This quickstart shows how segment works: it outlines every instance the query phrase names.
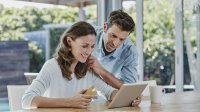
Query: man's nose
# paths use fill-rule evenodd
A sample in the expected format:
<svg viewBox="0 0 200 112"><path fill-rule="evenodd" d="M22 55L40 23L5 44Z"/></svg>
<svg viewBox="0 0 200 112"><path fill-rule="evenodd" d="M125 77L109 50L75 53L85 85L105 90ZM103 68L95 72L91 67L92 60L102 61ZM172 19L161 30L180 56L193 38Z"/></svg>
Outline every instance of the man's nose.
<svg viewBox="0 0 200 112"><path fill-rule="evenodd" d="M116 46L118 46L120 41L117 39L113 41L113 45Z"/></svg>

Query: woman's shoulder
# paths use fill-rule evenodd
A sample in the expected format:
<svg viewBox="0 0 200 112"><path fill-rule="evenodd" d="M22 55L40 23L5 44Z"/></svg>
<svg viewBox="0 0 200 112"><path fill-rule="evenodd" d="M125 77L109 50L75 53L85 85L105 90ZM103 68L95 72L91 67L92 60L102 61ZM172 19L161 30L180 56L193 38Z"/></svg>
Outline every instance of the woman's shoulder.
<svg viewBox="0 0 200 112"><path fill-rule="evenodd" d="M48 60L45 62L50 64L53 63L53 64L57 63L57 60L54 58L52 58Z"/></svg>
<svg viewBox="0 0 200 112"><path fill-rule="evenodd" d="M44 65L44 66L51 67L49 68L53 67L54 68L59 67L58 64L57 60L54 58L50 58L52 59L47 60Z"/></svg>
<svg viewBox="0 0 200 112"><path fill-rule="evenodd" d="M50 76L54 76L56 75L52 75L56 73L56 74L60 73L60 68L58 64L56 59L54 58L47 60L43 66L40 72L44 75L44 74L48 74Z"/></svg>

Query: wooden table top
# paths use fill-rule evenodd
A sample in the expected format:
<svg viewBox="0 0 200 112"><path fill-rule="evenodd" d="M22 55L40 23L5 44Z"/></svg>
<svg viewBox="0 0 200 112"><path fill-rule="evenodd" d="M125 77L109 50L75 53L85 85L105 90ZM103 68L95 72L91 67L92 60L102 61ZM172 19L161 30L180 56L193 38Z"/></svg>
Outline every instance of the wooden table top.
<svg viewBox="0 0 200 112"><path fill-rule="evenodd" d="M100 111L109 112L115 111L122 112L120 111L127 112L200 112L200 91L189 91L191 92L176 93L166 94L163 96L161 104L152 104L149 99L150 98L144 98L139 107L125 107L110 109L107 108L108 103L98 103L92 104L86 109L67 108L41 108L29 110L22 110L19 112L65 112L63 111L72 112L96 112Z"/></svg>

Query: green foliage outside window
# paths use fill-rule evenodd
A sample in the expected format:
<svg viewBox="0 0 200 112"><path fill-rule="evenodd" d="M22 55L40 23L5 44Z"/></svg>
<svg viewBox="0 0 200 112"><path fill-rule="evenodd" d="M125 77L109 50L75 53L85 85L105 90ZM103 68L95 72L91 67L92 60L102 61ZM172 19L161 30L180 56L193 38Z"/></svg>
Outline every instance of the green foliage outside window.
<svg viewBox="0 0 200 112"><path fill-rule="evenodd" d="M54 54L58 44L60 40L60 37L62 34L66 29L61 28L57 29L59 28L55 29L51 29L50 31L51 39L50 47L51 46L50 56L52 57Z"/></svg>
<svg viewBox="0 0 200 112"><path fill-rule="evenodd" d="M74 22L78 20L78 9L69 7L63 8L51 8L41 9L30 7L25 7L21 9L13 8L4 8L1 4L0 13L0 41L5 40L23 40L23 32L27 32L39 30L42 30L42 26L46 24L65 24ZM39 72L44 62L44 51L40 48L38 46L35 42L30 42L29 45L30 65L30 72ZM53 46L58 43L59 38L57 38L58 36L56 32L61 32L56 30L55 29L55 34L53 30L51 33L51 37L53 37L51 41ZM55 51L51 51L51 53L53 52Z"/></svg>
<svg viewBox="0 0 200 112"><path fill-rule="evenodd" d="M151 1L146 0L144 3L143 21L144 21L143 25L144 49L143 48L144 56L144 80L157 80L158 84L167 85L172 84L175 82L171 79L173 79L175 72L175 10L173 4L168 0L164 0L160 1L160 0ZM184 48L184 71L185 79L184 83L189 85L190 81L190 77L186 52L185 47ZM136 22L136 10L134 6L126 10L134 19ZM184 24L187 24L183 27L187 30L188 26L188 21L187 21L192 14L191 13L189 14L185 9L184 15L190 15L188 16L184 16ZM131 37L134 43L136 40L136 32L135 32L131 34Z"/></svg>

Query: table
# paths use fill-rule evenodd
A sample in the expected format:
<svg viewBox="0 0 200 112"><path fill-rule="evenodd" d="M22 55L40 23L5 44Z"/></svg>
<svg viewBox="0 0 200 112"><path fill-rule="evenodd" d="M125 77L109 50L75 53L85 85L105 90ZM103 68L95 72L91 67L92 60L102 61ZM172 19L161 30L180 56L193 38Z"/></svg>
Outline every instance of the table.
<svg viewBox="0 0 200 112"><path fill-rule="evenodd" d="M145 98L144 98L139 107L124 107L120 108L108 109L107 106L108 103L101 103L91 104L91 106L86 109L82 109L66 108L41 108L29 110L23 110L19 112L65 112L63 111L72 112L96 112L101 111L108 112L115 111L122 112L120 111L127 112L200 112L200 91L189 91L191 92L176 93L166 94L163 96L162 103L160 104L151 104L149 97Z"/></svg>

